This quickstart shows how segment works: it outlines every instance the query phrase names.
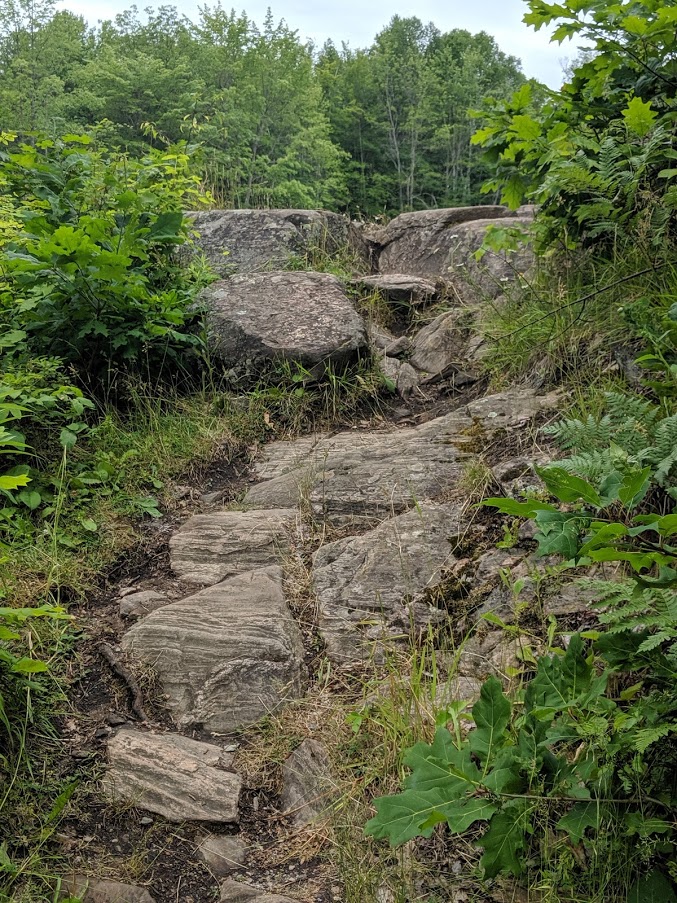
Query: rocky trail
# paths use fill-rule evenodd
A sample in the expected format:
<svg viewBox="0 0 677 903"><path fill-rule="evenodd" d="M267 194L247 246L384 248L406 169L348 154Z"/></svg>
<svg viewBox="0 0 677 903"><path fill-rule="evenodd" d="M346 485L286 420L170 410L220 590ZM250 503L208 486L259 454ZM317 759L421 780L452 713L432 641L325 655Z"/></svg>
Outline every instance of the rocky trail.
<svg viewBox="0 0 677 903"><path fill-rule="evenodd" d="M579 619L580 601L528 582L533 545L528 534L516 536L511 548L496 549L501 527L476 508L468 475L475 467L497 494L538 483L530 464L548 453L537 441L537 426L553 416L558 399L526 387L485 395L476 368L483 348L472 326L484 305L500 303L500 294L528 264L528 255L487 255L478 264L473 255L490 223L528 224L530 212L486 207L404 214L382 229L365 229L320 211L212 211L195 215L202 248L224 277L208 290L207 309L218 366L246 370L269 358L299 362L310 371L329 360L338 367L373 349L394 392L382 415L335 432L272 442L258 451L248 468L236 464L216 474L208 485L181 489L183 513L156 528L147 560L129 563L117 585L82 611L91 641L84 656L87 673L77 691L79 712L64 728L75 758L100 761L100 785L90 806L62 829L61 842L75 869L67 889L90 903L244 903L275 903L398 899L387 891L347 895L329 852L318 858L316 836L330 837L337 796L335 757L318 700L347 691L360 706L359 675L365 668L375 675L394 649L404 650L431 632L448 638L469 634L484 612L514 619L514 597L500 574L507 568L525 581L521 601L538 599L539 614ZM514 639L485 623L439 668L439 699L471 699L488 673L506 676L517 659ZM284 762L271 747L271 760L251 766L250 727L271 715L302 706L309 700ZM365 267L348 286L331 274L287 267L310 263L319 242L330 255L349 245ZM401 326L392 333L364 319L354 294L375 292L396 308ZM268 772L275 780L264 786L255 776ZM431 317L411 317L412 310L437 312Z"/></svg>

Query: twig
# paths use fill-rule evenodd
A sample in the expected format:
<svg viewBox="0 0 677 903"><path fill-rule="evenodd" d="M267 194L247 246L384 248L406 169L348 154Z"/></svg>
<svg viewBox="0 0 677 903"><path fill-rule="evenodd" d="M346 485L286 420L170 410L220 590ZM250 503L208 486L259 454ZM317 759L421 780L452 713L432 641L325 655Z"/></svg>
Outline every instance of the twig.
<svg viewBox="0 0 677 903"><path fill-rule="evenodd" d="M147 722L150 720L145 711L143 705L143 696L140 688L136 680L129 670L120 662L114 650L109 644L102 642L98 646L99 651L110 667L115 674L124 681L131 696L131 707L133 712L141 722Z"/></svg>

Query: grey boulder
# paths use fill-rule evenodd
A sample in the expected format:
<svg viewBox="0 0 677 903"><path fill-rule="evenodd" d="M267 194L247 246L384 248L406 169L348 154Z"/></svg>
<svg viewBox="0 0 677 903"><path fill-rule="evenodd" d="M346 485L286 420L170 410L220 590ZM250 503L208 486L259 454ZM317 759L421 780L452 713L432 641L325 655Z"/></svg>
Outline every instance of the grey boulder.
<svg viewBox="0 0 677 903"><path fill-rule="evenodd" d="M168 604L170 600L162 593L152 590L143 590L126 595L120 601L120 613L121 617L133 620L143 617L158 608Z"/></svg>
<svg viewBox="0 0 677 903"><path fill-rule="evenodd" d="M123 648L153 667L160 678L170 711L179 725L218 733L235 731L274 711L284 700L298 697L301 691L301 662L303 655L301 636L284 599L281 568L272 566L233 577L156 611L131 628L122 641Z"/></svg>
<svg viewBox="0 0 677 903"><path fill-rule="evenodd" d="M405 213L396 217L374 237L380 246L378 261L379 272L384 275L400 274L405 273L429 279L449 278L452 262L449 257L459 244L459 227L466 223L479 220L484 221L508 218L514 216L508 208L500 206L476 206L468 207L437 209Z"/></svg>
<svg viewBox="0 0 677 903"><path fill-rule="evenodd" d="M320 633L326 645L328 658L337 663L348 663L366 660L371 656L380 657L382 646L409 635L413 631L440 620L446 615L432 603L428 595L441 580L444 568L454 563L451 541L461 530L461 512L456 506L424 503L404 514L387 520L368 533L335 541L320 548L313 560L313 582L318 601Z"/></svg>
<svg viewBox="0 0 677 903"><path fill-rule="evenodd" d="M224 364L234 368L254 365L273 360L297 361L308 367L327 362L341 365L354 360L367 345L366 327L337 277L324 273L284 271L238 276L212 284L203 294L210 343L212 354Z"/></svg>
<svg viewBox="0 0 677 903"><path fill-rule="evenodd" d="M440 374L452 365L464 361L467 348L467 330L464 323L465 316L463 311L453 310L441 314L417 333L413 339L410 363L419 370L431 374Z"/></svg>
<svg viewBox="0 0 677 903"><path fill-rule="evenodd" d="M225 511L193 516L170 538L171 567L175 574L187 582L204 585L211 585L232 576L278 563L281 554L289 547L288 538L297 518L296 509L283 509L248 511Z"/></svg>
<svg viewBox="0 0 677 903"><path fill-rule="evenodd" d="M104 793L113 803L128 803L158 814L174 822L189 820L228 823L237 823L241 781L239 776L222 768L231 762L218 745L200 742L175 734L152 734L129 728L123 728L109 741L108 750L110 765L103 782Z"/></svg>
<svg viewBox="0 0 677 903"><path fill-rule="evenodd" d="M235 272L253 272L284 266L293 256L304 256L311 252L333 253L353 241L354 231L347 219L337 214L320 210L270 209L266 210L240 209L236 210L210 210L189 214L197 233L195 244L218 274L225 275Z"/></svg>

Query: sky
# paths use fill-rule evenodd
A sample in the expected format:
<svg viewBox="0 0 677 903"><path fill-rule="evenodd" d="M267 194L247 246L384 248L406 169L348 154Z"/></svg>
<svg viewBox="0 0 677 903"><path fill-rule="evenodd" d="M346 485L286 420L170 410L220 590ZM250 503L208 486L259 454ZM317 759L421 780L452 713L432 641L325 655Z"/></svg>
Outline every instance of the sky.
<svg viewBox="0 0 677 903"><path fill-rule="evenodd" d="M339 47L344 40L354 49L366 47L395 14L402 16L416 16L424 22L432 21L442 32L461 27L473 32L485 31L494 36L501 50L522 59L524 73L556 88L562 83L562 62L577 54L574 46L551 44L545 29L535 32L520 21L527 10L524 0L423 0L404 2L397 0L300 0L223 0L223 6L229 10L232 4L238 12L244 10L251 19L261 23L270 5L275 19L283 19L305 39L310 39L319 47L329 38ZM59 7L84 16L92 25L100 20L110 18L132 5L131 0L61 0ZM189 17L197 17L198 2L192 0L165 0L166 5L174 5ZM143 0L136 0L139 8L157 4ZM208 0L209 5L214 5L214 0Z"/></svg>

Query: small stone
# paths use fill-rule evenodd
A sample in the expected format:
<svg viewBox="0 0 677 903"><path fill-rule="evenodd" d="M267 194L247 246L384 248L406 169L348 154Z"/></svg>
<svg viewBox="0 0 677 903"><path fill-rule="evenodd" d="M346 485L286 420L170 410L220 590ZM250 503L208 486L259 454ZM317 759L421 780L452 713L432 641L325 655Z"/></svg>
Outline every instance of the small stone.
<svg viewBox="0 0 677 903"><path fill-rule="evenodd" d="M104 792L112 802L127 802L176 822L188 820L229 823L237 823L241 782L239 775L218 768L223 754L221 748L213 744L202 743L176 734L152 734L129 728L122 728L110 742L108 747L110 766L103 782Z"/></svg>
<svg viewBox="0 0 677 903"><path fill-rule="evenodd" d="M283 781L282 802L285 814L290 815L295 826L300 828L314 821L326 812L335 791L335 786L332 780L330 760L326 748L316 740L306 739L300 745L287 759L283 765L282 774Z"/></svg>
<svg viewBox="0 0 677 903"><path fill-rule="evenodd" d="M148 826L153 824L154 823L154 819L150 817L146 816L144 817L143 817L139 820L139 824L143 826Z"/></svg>
<svg viewBox="0 0 677 903"><path fill-rule="evenodd" d="M237 881L233 879L227 879L222 883L220 888L221 894L220 899L220 903L253 903L295 903L290 898Z"/></svg>
<svg viewBox="0 0 677 903"><path fill-rule="evenodd" d="M151 612L164 605L168 604L170 600L164 594L151 590L145 590L126 595L120 602L120 617L133 620L143 617Z"/></svg>
<svg viewBox="0 0 677 903"><path fill-rule="evenodd" d="M82 875L77 875L64 881L64 889L63 898L68 897L78 898L82 903L156 903L146 888L125 884L114 880L90 878Z"/></svg>
<svg viewBox="0 0 677 903"><path fill-rule="evenodd" d="M225 835L208 835L199 845L197 850L200 857L206 864L216 878L221 878L239 869L244 865L249 850L246 844L239 836Z"/></svg>
<svg viewBox="0 0 677 903"><path fill-rule="evenodd" d="M125 716L118 713L110 713L106 718L107 723L111 726L115 727L126 723L129 719Z"/></svg>

